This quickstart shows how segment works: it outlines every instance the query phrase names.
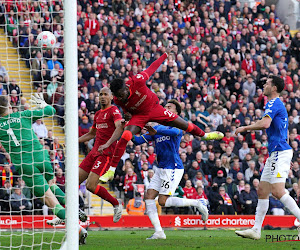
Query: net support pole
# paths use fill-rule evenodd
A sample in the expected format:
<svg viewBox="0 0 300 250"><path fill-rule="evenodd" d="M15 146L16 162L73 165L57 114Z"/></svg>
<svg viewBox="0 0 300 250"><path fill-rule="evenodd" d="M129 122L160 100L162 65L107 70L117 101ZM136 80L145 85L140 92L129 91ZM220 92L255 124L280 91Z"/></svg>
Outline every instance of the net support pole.
<svg viewBox="0 0 300 250"><path fill-rule="evenodd" d="M78 104L78 100L77 96L78 92L77 68L78 70L77 52L77 2L72 0L64 0L64 36L65 68L65 112L66 118L65 122L66 126L65 132L66 140L66 208L67 250L79 250L79 239L78 214L79 202L78 185L79 187L78 174L78 112L77 108Z"/></svg>

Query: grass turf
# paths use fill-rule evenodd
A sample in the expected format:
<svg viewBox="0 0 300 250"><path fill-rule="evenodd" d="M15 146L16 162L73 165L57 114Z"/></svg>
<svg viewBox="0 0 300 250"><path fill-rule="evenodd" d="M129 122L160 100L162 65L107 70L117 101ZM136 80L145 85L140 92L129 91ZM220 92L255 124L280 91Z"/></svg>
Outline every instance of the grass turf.
<svg viewBox="0 0 300 250"><path fill-rule="evenodd" d="M192 249L229 249L233 250L238 249L273 249L300 249L300 242L295 241L283 242L266 242L266 236L271 234L274 238L278 235L296 235L298 231L294 230L263 231L261 240L255 241L241 238L235 235L234 231L230 230L172 230L166 231L167 240L145 240L154 232L151 230L129 230L127 231L90 231L87 240L87 244L80 246L80 250L117 249ZM36 243L33 249L59 249L64 234L60 232L53 233L51 232L44 232L42 235L41 232L36 232L33 237L32 232L28 232L21 238L20 233L16 232L12 239L12 244L18 249L31 249L32 243ZM4 237L8 234L3 231L0 235L0 250L10 246L10 237ZM23 246L26 245L29 247L20 247L22 238L23 238ZM50 247L51 240L58 242ZM43 235L43 242L47 242L47 244L40 245ZM284 240L283 236L280 240Z"/></svg>

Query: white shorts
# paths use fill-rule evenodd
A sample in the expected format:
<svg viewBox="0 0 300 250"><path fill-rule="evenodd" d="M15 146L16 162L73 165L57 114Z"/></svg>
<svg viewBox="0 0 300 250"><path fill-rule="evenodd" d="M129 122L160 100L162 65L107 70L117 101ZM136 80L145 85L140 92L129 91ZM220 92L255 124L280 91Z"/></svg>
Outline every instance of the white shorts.
<svg viewBox="0 0 300 250"><path fill-rule="evenodd" d="M184 169L167 169L157 168L154 175L151 179L148 189L153 189L159 192L159 194L166 195L173 195L181 180L184 172Z"/></svg>
<svg viewBox="0 0 300 250"><path fill-rule="evenodd" d="M275 151L271 153L271 154L267 160L262 173L261 180L259 181L264 181L272 184L277 183L285 183L289 173L291 161L293 156L293 152L291 148L290 150L279 151Z"/></svg>

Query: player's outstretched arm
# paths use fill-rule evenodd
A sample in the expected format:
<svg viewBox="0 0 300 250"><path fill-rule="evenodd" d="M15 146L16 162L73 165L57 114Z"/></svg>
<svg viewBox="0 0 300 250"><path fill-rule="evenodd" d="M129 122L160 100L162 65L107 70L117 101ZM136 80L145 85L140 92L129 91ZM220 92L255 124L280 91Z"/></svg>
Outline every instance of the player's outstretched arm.
<svg viewBox="0 0 300 250"><path fill-rule="evenodd" d="M241 133L251 130L261 130L269 128L272 120L271 119L269 116L266 116L259 120L255 123L251 125L247 126L240 127L236 129L235 133L237 136L240 132Z"/></svg>
<svg viewBox="0 0 300 250"><path fill-rule="evenodd" d="M116 128L110 139L104 144L99 147L98 150L101 153L103 153L103 149L104 150L107 148L121 136L123 132L125 124L125 120L123 119L119 120L118 119L115 123Z"/></svg>
<svg viewBox="0 0 300 250"><path fill-rule="evenodd" d="M147 134L142 134L144 135L138 136L134 135L132 138L133 143L136 145L140 145L145 143L149 143L148 142L153 140L152 136L151 136Z"/></svg>
<svg viewBox="0 0 300 250"><path fill-rule="evenodd" d="M147 80L149 79L151 75L153 75L163 62L164 62L168 55L166 54L168 53L165 53L161 56L155 61L145 70L141 73L145 73L147 77L146 81Z"/></svg>
<svg viewBox="0 0 300 250"><path fill-rule="evenodd" d="M34 105L37 110L28 110L21 112L22 116L28 117L32 117L34 121L41 118L46 117L53 116L56 112L56 111L52 106L47 104L44 100L43 95L42 93L35 93L35 94L30 97L32 97L30 100L31 104Z"/></svg>
<svg viewBox="0 0 300 250"><path fill-rule="evenodd" d="M97 130L97 129L92 127L89 132L85 134L80 137L79 138L79 143L82 143L90 140L94 138L96 134Z"/></svg>

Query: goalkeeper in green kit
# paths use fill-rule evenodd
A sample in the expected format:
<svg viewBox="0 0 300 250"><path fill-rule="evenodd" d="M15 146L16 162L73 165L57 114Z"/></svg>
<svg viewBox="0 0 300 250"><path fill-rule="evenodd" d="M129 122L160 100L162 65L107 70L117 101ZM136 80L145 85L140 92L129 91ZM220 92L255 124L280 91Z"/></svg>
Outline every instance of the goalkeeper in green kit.
<svg viewBox="0 0 300 250"><path fill-rule="evenodd" d="M54 108L46 103L43 98L43 94L38 94L32 95L31 103L37 106L37 110L28 110L21 112L12 113L12 109L7 96L0 96L0 141L4 148L10 155L12 162L24 181L28 187L32 188L34 195L39 198L42 198L47 206L53 209L54 213L57 217L52 220L48 220L46 224L55 225L63 223L65 219L65 208L61 205L65 205L65 193L54 183L54 174L49 155L47 150L43 148L34 132L32 128L32 123L38 119L45 117L53 116L56 112ZM87 233L85 229L80 227L80 243L84 244ZM83 222L87 220L87 216L83 211L79 210L79 219Z"/></svg>

